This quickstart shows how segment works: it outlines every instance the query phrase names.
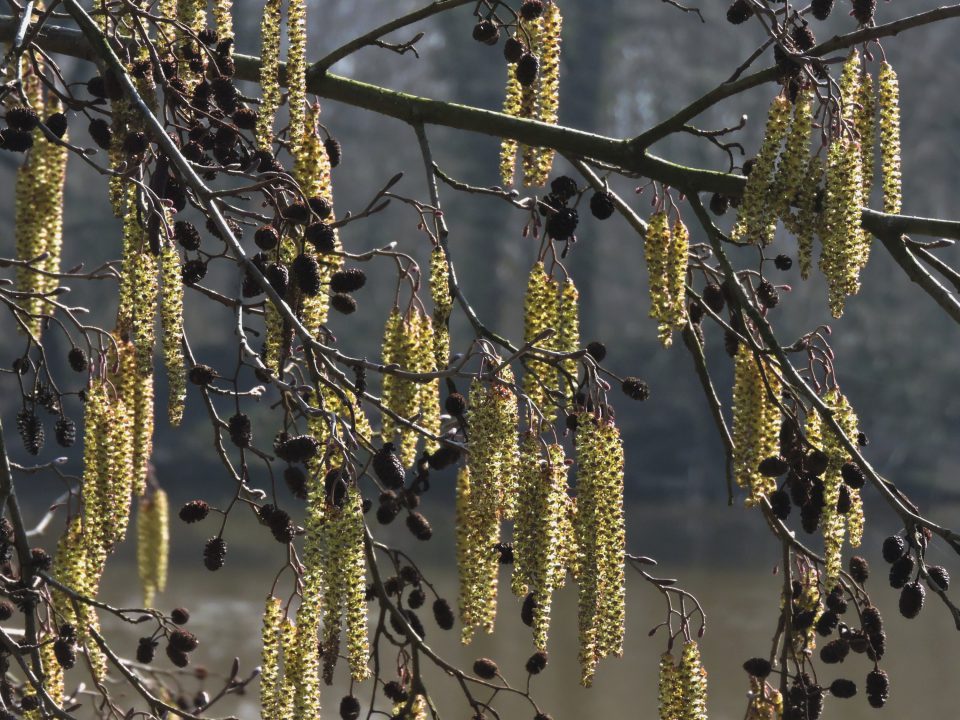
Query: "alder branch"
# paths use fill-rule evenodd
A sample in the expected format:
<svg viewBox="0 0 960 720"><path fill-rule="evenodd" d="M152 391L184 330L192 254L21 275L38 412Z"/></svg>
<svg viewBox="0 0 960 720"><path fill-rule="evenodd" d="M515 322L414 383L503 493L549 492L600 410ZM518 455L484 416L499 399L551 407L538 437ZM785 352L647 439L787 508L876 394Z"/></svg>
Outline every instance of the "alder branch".
<svg viewBox="0 0 960 720"><path fill-rule="evenodd" d="M922 288L955 322L960 323L960 301L923 267L907 246L905 240L905 236L888 233L884 233L876 235L891 256L911 280Z"/></svg>

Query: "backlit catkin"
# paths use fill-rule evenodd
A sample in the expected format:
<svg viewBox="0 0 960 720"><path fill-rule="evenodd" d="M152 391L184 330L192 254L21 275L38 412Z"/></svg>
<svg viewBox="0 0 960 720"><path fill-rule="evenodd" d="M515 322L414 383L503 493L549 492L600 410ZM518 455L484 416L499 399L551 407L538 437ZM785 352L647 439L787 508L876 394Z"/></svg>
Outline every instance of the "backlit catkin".
<svg viewBox="0 0 960 720"><path fill-rule="evenodd" d="M281 653L281 625L283 621L283 611L281 599L269 595L266 601L262 624L261 637L262 649L261 653L260 692L261 717L266 720L279 717L278 712L282 690L280 671Z"/></svg>
<svg viewBox="0 0 960 720"><path fill-rule="evenodd" d="M886 62L881 62L879 74L880 143L882 167L883 207L885 213L900 214L902 201L901 192L900 123L899 94L898 78L892 66Z"/></svg>
<svg viewBox="0 0 960 720"><path fill-rule="evenodd" d="M186 372L182 348L183 336L183 287L181 279L181 267L179 254L173 244L163 245L160 257L160 272L162 287L160 295L160 308L163 355L168 384L168 417L171 425L178 426L182 419L186 394Z"/></svg>
<svg viewBox="0 0 960 720"><path fill-rule="evenodd" d="M560 291L558 313L558 320L556 341L553 349L562 353L572 353L579 349L580 343L579 300L579 293L572 279L568 277L563 283ZM560 394L567 397L572 396L577 377L577 361L572 359L562 360L559 367L557 388Z"/></svg>
<svg viewBox="0 0 960 720"><path fill-rule="evenodd" d="M677 682L679 687L680 705L679 720L707 720L707 673L702 665L699 646L697 642L692 640L684 643L681 659L679 664Z"/></svg>
<svg viewBox="0 0 960 720"><path fill-rule="evenodd" d="M672 344L672 331L685 323L686 313L686 273L688 256L689 234L685 225L678 219L671 229L666 212L660 211L651 216L645 238L645 250L651 306L650 316L659 321L658 336L665 348Z"/></svg>
<svg viewBox="0 0 960 720"><path fill-rule="evenodd" d="M528 433L521 444L520 457L520 482L513 538L515 558L511 586L514 593L521 596L532 593L535 603L533 618L534 643L539 650L546 650L553 591L563 585L566 571L564 548L569 545L569 538L565 536L567 505L567 469L563 447L555 444L547 447L545 459L541 452L541 443L536 435Z"/></svg>
<svg viewBox="0 0 960 720"><path fill-rule="evenodd" d="M870 74L864 71L860 77L855 101L856 105L853 111L853 118L861 155L862 193L864 204L869 203L874 173L874 154L876 143L877 126L876 121L876 104L873 86L873 79Z"/></svg>
<svg viewBox="0 0 960 720"><path fill-rule="evenodd" d="M137 520L137 553L139 577L143 594L145 607L152 607L156 593L164 590L167 578L169 543L169 523L167 494L162 489L157 488L149 495L140 499Z"/></svg>
<svg viewBox="0 0 960 720"><path fill-rule="evenodd" d="M581 683L590 686L598 661L604 657L622 654L625 616L624 564L625 540L623 505L624 456L618 428L607 419L583 413L579 416L575 442L577 465L577 510L574 528L580 560L578 576L578 615L581 673Z"/></svg>
<svg viewBox="0 0 960 720"><path fill-rule="evenodd" d="M539 74L533 83L521 84L517 75L520 63L512 63L507 66L508 75L505 100L503 110L504 114L525 119L537 119L539 94L537 90ZM504 138L501 145L500 167L502 180L505 186L513 185L518 153L523 157L523 178L531 177L536 170L536 162L535 149L520 145L516 140ZM543 30L543 16L527 21L522 19L518 25L518 36L528 42L529 53L535 57L540 52L540 37Z"/></svg>
<svg viewBox="0 0 960 720"><path fill-rule="evenodd" d="M814 238L818 233L821 225L821 213L818 207L818 196L824 172L822 159L814 155L809 161L806 167L804 181L801 186L799 197L799 209L797 221L796 233L801 279L808 280L811 266Z"/></svg>
<svg viewBox="0 0 960 720"><path fill-rule="evenodd" d="M736 241L765 246L772 242L776 224L776 205L773 189L774 171L781 144L787 132L790 115L790 102L785 96L777 95L770 107L764 136L761 146L747 180L740 206L737 220L731 232L731 238Z"/></svg>
<svg viewBox="0 0 960 720"><path fill-rule="evenodd" d="M279 81L280 42L281 30L281 10L282 0L266 0L263 8L261 22L261 60L260 71L261 101L258 111L255 133L256 144L260 150L271 151L273 140L273 125L276 113L281 101L281 93Z"/></svg>
<svg viewBox="0 0 960 720"><path fill-rule="evenodd" d="M560 53L562 18L557 2L547 5L541 20L537 51L540 61L540 72L535 85L536 103L537 109L535 119L545 123L555 125L558 121ZM552 167L555 151L550 148L526 148L524 155L524 184L528 186L541 186L546 184Z"/></svg>
<svg viewBox="0 0 960 720"><path fill-rule="evenodd" d="M784 148L779 158L776 174L775 187L777 206L777 214L795 235L800 229L791 212L792 206L799 201L807 175L810 152L810 141L813 128L812 91L808 89L800 92L794 104L793 113Z"/></svg>
<svg viewBox="0 0 960 720"><path fill-rule="evenodd" d="M733 415L733 465L737 485L750 491L746 503L749 507L758 504L763 497L776 490L775 480L762 475L758 470L759 463L769 456L778 454L778 438L781 421L781 412L774 399L779 399L780 383L770 364L758 359L746 344L740 344L734 362ZM757 362L764 362L764 373L761 372Z"/></svg>
<svg viewBox="0 0 960 720"><path fill-rule="evenodd" d="M546 272L542 263L537 261L529 274L524 303L524 343L531 343L548 330L559 332L559 310L558 293L556 283ZM549 391L553 389L553 371L549 363L531 357L526 363L526 370L523 380L523 390L528 399L544 415L547 425L554 419L554 403L549 396ZM541 338L535 343L538 347L549 348L557 344L557 337Z"/></svg>
<svg viewBox="0 0 960 720"><path fill-rule="evenodd" d="M450 286L449 275L449 266L446 254L442 247L438 245L431 251L429 284L434 307L433 316L434 344L434 353L437 371L446 368L449 361L450 347L449 320L453 305L453 299Z"/></svg>
<svg viewBox="0 0 960 720"><path fill-rule="evenodd" d="M290 0L288 6L287 28L288 32L288 50L286 66L286 77L288 90L287 103L290 110L289 135L291 153L295 158L300 154L306 133L305 121L306 99L306 79L307 63L306 56L307 34L307 0Z"/></svg>
<svg viewBox="0 0 960 720"><path fill-rule="evenodd" d="M679 671L673 656L670 652L666 652L661 655L658 667L658 692L659 720L680 720L681 709L680 704Z"/></svg>

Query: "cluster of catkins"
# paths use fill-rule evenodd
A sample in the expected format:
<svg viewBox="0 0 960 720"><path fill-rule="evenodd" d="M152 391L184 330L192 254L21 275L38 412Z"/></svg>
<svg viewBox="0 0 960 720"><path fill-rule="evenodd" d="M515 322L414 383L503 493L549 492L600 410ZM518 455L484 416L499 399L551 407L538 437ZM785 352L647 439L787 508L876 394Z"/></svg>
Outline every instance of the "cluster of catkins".
<svg viewBox="0 0 960 720"><path fill-rule="evenodd" d="M559 104L560 47L562 18L556 0L525 0L519 10L517 23L512 36L508 37L504 45L504 55L508 63L506 93L503 112L510 116L553 124L557 123ZM502 181L506 187L513 184L518 153L521 158L524 184L530 186L545 185L552 167L554 154L552 149L521 145L513 139L504 139L501 146L500 167ZM498 41L501 29L492 18L480 20L474 29L474 39L492 45Z"/></svg>
<svg viewBox="0 0 960 720"><path fill-rule="evenodd" d="M660 720L707 720L707 673L701 662L699 644L694 640L688 640L683 646L680 660L676 661L671 651L665 653L660 657L658 691Z"/></svg>
<svg viewBox="0 0 960 720"><path fill-rule="evenodd" d="M861 209L869 204L874 175L874 148L879 127L883 208L888 214L901 212L899 93L895 70L885 61L880 63L877 89L857 50L852 50L842 68L835 111L824 115L831 124L826 129L830 139L825 158L809 152L816 128L813 94L802 76L803 66L795 63L780 44L778 60L784 75L785 90L770 105L763 141L757 155L744 166L747 182L738 204L738 215L730 236L735 241L765 246L773 241L778 219L797 238L801 275L806 279L810 271L814 237L819 236L821 243L819 266L828 282L830 310L836 318L842 314L846 297L859 292L859 276L869 257L870 237L861 227ZM808 26L795 26L790 39L792 53L804 52L815 44Z"/></svg>
<svg viewBox="0 0 960 720"><path fill-rule="evenodd" d="M649 220L644 244L648 273L651 307L650 316L659 321L658 336L665 348L672 344L672 334L674 330L683 327L687 320L686 295L687 266L689 243L689 231L679 218L671 225L666 211L657 211Z"/></svg>

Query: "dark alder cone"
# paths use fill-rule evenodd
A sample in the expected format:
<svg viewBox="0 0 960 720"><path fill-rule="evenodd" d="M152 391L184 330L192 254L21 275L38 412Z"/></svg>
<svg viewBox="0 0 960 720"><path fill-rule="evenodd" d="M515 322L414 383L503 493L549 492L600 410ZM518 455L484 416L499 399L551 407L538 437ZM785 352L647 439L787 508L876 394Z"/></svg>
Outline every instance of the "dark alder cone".
<svg viewBox="0 0 960 720"><path fill-rule="evenodd" d="M178 607L173 610L170 615L172 622L178 625L183 625L189 622L190 614L186 608Z"/></svg>
<svg viewBox="0 0 960 720"><path fill-rule="evenodd" d="M108 122L101 118L95 118L90 123L88 127L88 131L91 137L100 148L106 150L110 149L113 133L111 128Z"/></svg>
<svg viewBox="0 0 960 720"><path fill-rule="evenodd" d="M213 537L206 542L203 553L204 564L209 571L216 571L223 567L227 548L225 541L220 537Z"/></svg>
<svg viewBox="0 0 960 720"><path fill-rule="evenodd" d="M187 523L194 523L205 519L209 513L210 509L208 504L202 500L193 500L182 506L179 512L179 516L181 520Z"/></svg>
<svg viewBox="0 0 960 720"><path fill-rule="evenodd" d="M472 31L472 36L474 40L490 45L494 44L498 41L500 32L496 24L489 20L482 20L475 25Z"/></svg>
<svg viewBox="0 0 960 720"><path fill-rule="evenodd" d="M267 524L270 529L273 536L279 543L286 545L292 541L295 535L295 528L288 513L280 509L274 509L267 519Z"/></svg>
<svg viewBox="0 0 960 720"><path fill-rule="evenodd" d="M882 617L879 611L875 606L867 605L863 610L861 614L861 618L863 630L869 634L877 634L883 632L883 622Z"/></svg>
<svg viewBox="0 0 960 720"><path fill-rule="evenodd" d="M523 54L517 63L515 73L517 81L524 87L529 87L535 83L539 72L539 61L535 55L528 52Z"/></svg>
<svg viewBox="0 0 960 720"><path fill-rule="evenodd" d="M268 224L258 228L254 235L254 243L261 249L267 251L274 249L279 242L279 234L276 228L272 225Z"/></svg>
<svg viewBox="0 0 960 720"><path fill-rule="evenodd" d="M410 610L401 610L403 616L414 632L421 639L425 637L425 629L417 614ZM398 635L406 635L405 629L396 616L392 612L390 618L391 626Z"/></svg>
<svg viewBox="0 0 960 720"><path fill-rule="evenodd" d="M857 685L852 681L847 679L839 678L832 682L829 689L831 694L832 695L837 698L844 699L850 698L855 696L857 692Z"/></svg>
<svg viewBox="0 0 960 720"><path fill-rule="evenodd" d="M492 660L488 658L478 658L473 664L473 672L482 679L490 680L496 677L499 673L499 669L496 663Z"/></svg>
<svg viewBox="0 0 960 720"><path fill-rule="evenodd" d="M913 581L905 585L902 589L899 601L899 609L901 614L905 617L909 619L915 618L920 612L923 606L925 595L925 590L923 585L918 581Z"/></svg>
<svg viewBox="0 0 960 720"><path fill-rule="evenodd" d="M45 438L45 434L42 422L38 416L32 411L24 409L18 412L17 420L17 424L24 448L29 454L34 456L38 455L44 444Z"/></svg>
<svg viewBox="0 0 960 720"><path fill-rule="evenodd" d="M720 216L724 215L728 210L730 206L730 199L728 196L718 193L713 193L709 202L709 208L715 215Z"/></svg>
<svg viewBox="0 0 960 720"><path fill-rule="evenodd" d="M420 588L414 588L409 594L407 600L407 604L410 608L415 609L422 607L425 602L426 598L424 591Z"/></svg>
<svg viewBox="0 0 960 720"><path fill-rule="evenodd" d="M532 627L534 623L534 613L539 605L533 593L528 593L523 602L521 608L521 620L526 625Z"/></svg>
<svg viewBox="0 0 960 720"><path fill-rule="evenodd" d="M14 606L9 602L3 599L0 603L0 622L5 622L11 618L14 612Z"/></svg>
<svg viewBox="0 0 960 720"><path fill-rule="evenodd" d="M730 358L734 358L738 351L740 341L736 333L728 329L724 329L724 349Z"/></svg>
<svg viewBox="0 0 960 720"><path fill-rule="evenodd" d="M449 630L453 628L454 624L454 616L453 611L448 601L443 598L439 598L432 604L432 610L435 621L440 628L444 630Z"/></svg>
<svg viewBox="0 0 960 720"><path fill-rule="evenodd" d="M85 372L88 368L88 359L84 350L78 347L73 347L68 354L68 362L71 368L76 372Z"/></svg>
<svg viewBox="0 0 960 720"><path fill-rule="evenodd" d="M573 236L578 225L579 219L577 210L573 208L560 208L546 219L545 226L547 233L553 238L557 240L566 240Z"/></svg>
<svg viewBox="0 0 960 720"><path fill-rule="evenodd" d="M341 467L336 467L327 472L324 478L324 489L326 501L329 505L342 508L347 490L347 478Z"/></svg>
<svg viewBox="0 0 960 720"><path fill-rule="evenodd" d="M55 425L55 435L57 443L62 447L67 448L72 447L76 440L76 425L72 419L65 417L59 417Z"/></svg>
<svg viewBox="0 0 960 720"><path fill-rule="evenodd" d="M396 703L401 703L405 702L409 699L409 695L398 681L393 680L384 684L384 693L387 698Z"/></svg>
<svg viewBox="0 0 960 720"><path fill-rule="evenodd" d="M757 678L764 679L770 675L772 669L769 661L764 658L756 657L750 659L743 663L744 670L750 675Z"/></svg>
<svg viewBox="0 0 960 720"><path fill-rule="evenodd" d="M787 271L791 269L793 264L793 260L790 256L783 254L778 254L774 260L774 264L777 269L783 271Z"/></svg>
<svg viewBox="0 0 960 720"><path fill-rule="evenodd" d="M528 673L532 675L537 675L545 669L548 661L548 654L544 651L539 651L530 656L526 662L525 668Z"/></svg>
<svg viewBox="0 0 960 720"><path fill-rule="evenodd" d="M31 133L10 128L4 130L0 130L0 149L4 149L13 152L24 152L30 149L33 145L33 137Z"/></svg>
<svg viewBox="0 0 960 720"><path fill-rule="evenodd" d="M738 25L743 23L754 15L754 9L747 0L734 0L727 10L726 17L731 24Z"/></svg>
<svg viewBox="0 0 960 720"><path fill-rule="evenodd" d="M820 476L825 472L829 463L829 457L822 450L816 449L811 452L805 459L805 465L808 472L815 476Z"/></svg>
<svg viewBox="0 0 960 720"><path fill-rule="evenodd" d="M191 383L200 386L205 386L210 384L218 375L211 366L203 364L198 364L191 367L188 373L188 378Z"/></svg>
<svg viewBox="0 0 960 720"><path fill-rule="evenodd" d="M792 618L792 625L794 629L803 630L813 626L817 615L817 610L805 610L803 611L794 611Z"/></svg>
<svg viewBox="0 0 960 720"><path fill-rule="evenodd" d="M590 211L597 220L605 220L612 215L616 207L613 201L613 195L607 192L595 192L590 199Z"/></svg>
<svg viewBox="0 0 960 720"><path fill-rule="evenodd" d="M811 10L814 17L819 20L825 20L831 13L835 0L812 0L811 5Z"/></svg>
<svg viewBox="0 0 960 720"><path fill-rule="evenodd" d="M89 94L95 97L102 98L106 98L106 92L104 80L102 76L97 75L89 79L86 84L86 88Z"/></svg>
<svg viewBox="0 0 960 720"><path fill-rule="evenodd" d="M149 145L146 134L142 132L131 132L126 135L123 142L123 150L129 155L139 155L145 152Z"/></svg>
<svg viewBox="0 0 960 720"><path fill-rule="evenodd" d="M192 251L199 249L201 242L201 237L199 232L195 226L191 223L186 221L176 221L174 224L174 237L185 250Z"/></svg>
<svg viewBox="0 0 960 720"><path fill-rule="evenodd" d="M445 401L445 411L454 417L460 417L465 413L467 406L466 400L462 394L455 392L449 395Z"/></svg>
<svg viewBox="0 0 960 720"><path fill-rule="evenodd" d="M53 113L45 120L45 124L48 129L52 133L57 137L62 139L66 133L68 124L66 116L62 113Z"/></svg>
<svg viewBox="0 0 960 720"><path fill-rule="evenodd" d="M762 281L757 289L757 297L760 302L765 308L770 309L775 308L779 303L780 299L779 294L773 284L768 281Z"/></svg>
<svg viewBox="0 0 960 720"><path fill-rule="evenodd" d="M820 660L826 664L835 664L843 661L849 653L850 649L850 645L848 641L844 639L837 639L824 644L820 651Z"/></svg>
<svg viewBox="0 0 960 720"><path fill-rule="evenodd" d="M856 653L861 654L867 651L870 646L869 638L865 633L859 630L850 631L845 637L849 645L849 649Z"/></svg>
<svg viewBox="0 0 960 720"><path fill-rule="evenodd" d="M228 76L221 76L213 79L211 83L214 99L222 111L227 114L231 114L236 111L238 104L238 91Z"/></svg>
<svg viewBox="0 0 960 720"><path fill-rule="evenodd" d="M283 215L285 219L292 223L299 224L305 224L309 222L310 218L310 211L308 205L302 202L292 202L284 208Z"/></svg>
<svg viewBox="0 0 960 720"><path fill-rule="evenodd" d="M648 399L650 394L649 388L647 384L638 378L630 376L624 379L621 388L624 394L633 400L644 401Z"/></svg>
<svg viewBox="0 0 960 720"><path fill-rule="evenodd" d="M308 225L305 231L305 239L312 244L318 253L331 253L336 249L335 242L335 233L333 228L324 222L316 222Z"/></svg>
<svg viewBox="0 0 960 720"><path fill-rule="evenodd" d="M442 470L456 463L460 458L460 450L454 447L447 445L443 445L436 451L429 456L428 463L430 468L434 470Z"/></svg>
<svg viewBox="0 0 960 720"><path fill-rule="evenodd" d="M399 458L394 451L394 443L388 442L374 455L372 465L378 478L388 489L395 489L403 487L405 471Z"/></svg>
<svg viewBox="0 0 960 720"><path fill-rule="evenodd" d="M524 0L520 7L519 14L523 19L528 21L533 20L541 16L544 10L544 5L543 0Z"/></svg>
<svg viewBox="0 0 960 720"><path fill-rule="evenodd" d="M849 488L845 485L841 485L839 489L838 500L837 499L836 509L839 514L844 515L848 514L852 508L852 500Z"/></svg>
<svg viewBox="0 0 960 720"><path fill-rule="evenodd" d="M688 304L688 313L691 323L696 326L699 326L705 314L705 310L701 302L694 300ZM703 343L702 329L698 329L698 337L702 345Z"/></svg>
<svg viewBox="0 0 960 720"><path fill-rule="evenodd" d="M851 575L855 581L862 584L869 578L869 565L866 559L860 556L852 556L849 562L849 570Z"/></svg>
<svg viewBox="0 0 960 720"><path fill-rule="evenodd" d="M713 282L705 286L703 290L702 296L705 303L713 312L718 314L725 308L725 300L723 291L721 287Z"/></svg>
<svg viewBox="0 0 960 720"><path fill-rule="evenodd" d="M54 643L54 655L59 665L63 668L69 670L75 666L77 658L76 647L73 641L60 637Z"/></svg>
<svg viewBox="0 0 960 720"><path fill-rule="evenodd" d="M30 563L33 568L42 571L47 571L51 569L53 562L52 558L43 548L31 548L30 553Z"/></svg>
<svg viewBox="0 0 960 720"><path fill-rule="evenodd" d="M319 443L312 435L300 435L288 438L279 443L275 448L277 456L290 463L304 463L315 457L319 449Z"/></svg>
<svg viewBox="0 0 960 720"><path fill-rule="evenodd" d="M841 475L844 481L850 488L859 489L864 486L866 479L863 470L856 464L852 462L846 462L841 468Z"/></svg>
<svg viewBox="0 0 960 720"><path fill-rule="evenodd" d="M517 63L524 53L526 48L521 41L514 37L509 37L506 41L503 50L503 54L506 61L511 64Z"/></svg>
<svg viewBox="0 0 960 720"><path fill-rule="evenodd" d="M801 507L801 524L804 531L809 534L816 532L821 516L822 508L813 502L808 502Z"/></svg>
<svg viewBox="0 0 960 720"><path fill-rule="evenodd" d="M833 630L837 627L839 620L836 613L831 611L822 613L816 624L816 632L821 636L826 637L832 634Z"/></svg>
<svg viewBox="0 0 960 720"><path fill-rule="evenodd" d="M326 220L330 215L332 211L332 207L328 200L322 196L317 195L308 199L308 205L312 213L317 216L320 220Z"/></svg>
<svg viewBox="0 0 960 720"><path fill-rule="evenodd" d="M29 131L33 130L39 123L39 118L36 112L31 107L17 105L12 107L8 110L5 118L8 126L16 130Z"/></svg>
<svg viewBox="0 0 960 720"><path fill-rule="evenodd" d="M363 270L356 268L346 268L335 272L331 277L330 284L331 291L335 293L351 293L363 288L366 282L366 276Z"/></svg>
<svg viewBox="0 0 960 720"><path fill-rule="evenodd" d="M195 284L204 278L207 271L207 267L205 262L198 259L194 259L185 263L182 269L182 279L185 285L190 285Z"/></svg>
<svg viewBox="0 0 960 720"><path fill-rule="evenodd" d="M410 531L418 540L425 541L429 540L432 536L433 532L428 520L420 512L411 512L407 517L406 522L407 526Z"/></svg>
<svg viewBox="0 0 960 720"><path fill-rule="evenodd" d="M330 297L331 306L336 310L342 314L348 315L354 313L357 308L357 302L353 297L345 293L335 293Z"/></svg>
<svg viewBox="0 0 960 720"><path fill-rule="evenodd" d="M825 603L829 611L830 611L838 615L844 614L848 608L848 603L843 597L843 589L838 585L831 590L831 592L827 594Z"/></svg>
<svg viewBox="0 0 960 720"><path fill-rule="evenodd" d="M852 13L859 23L866 25L873 23L874 15L876 8L876 0L852 0L853 8Z"/></svg>
<svg viewBox="0 0 960 720"><path fill-rule="evenodd" d="M891 566L889 577L890 586L895 589L901 589L906 585L915 569L915 563L911 555L905 554L894 562Z"/></svg>
<svg viewBox="0 0 960 720"><path fill-rule="evenodd" d="M248 130L255 128L257 121L257 112L248 108L240 108L233 114L232 119L238 128Z"/></svg>
<svg viewBox="0 0 960 720"><path fill-rule="evenodd" d="M782 457L772 456L761 461L758 467L758 471L763 475L767 477L777 477L784 474L789 468L789 464Z"/></svg>
<svg viewBox="0 0 960 720"><path fill-rule="evenodd" d="M927 572L930 578L938 587L946 592L949 588L950 579L948 571L943 566L933 566L927 568Z"/></svg>
<svg viewBox="0 0 960 720"><path fill-rule="evenodd" d="M154 658L155 653L158 643L153 637L143 637L139 639L136 654L137 661L143 664L150 664Z"/></svg>
<svg viewBox="0 0 960 720"><path fill-rule="evenodd" d="M564 205L577 194L579 189L575 180L569 176L562 175L555 178L551 183L551 191L553 196L559 200L561 205Z"/></svg>
<svg viewBox="0 0 960 720"><path fill-rule="evenodd" d="M870 705L876 708L883 707L889 696L889 678L886 672L882 670L876 669L868 673L866 680L866 691Z"/></svg>
<svg viewBox="0 0 960 720"><path fill-rule="evenodd" d="M37 710L40 706L40 701L38 696L34 694L27 695L24 695L21 700L21 709L28 712Z"/></svg>
<svg viewBox="0 0 960 720"><path fill-rule="evenodd" d="M166 647L166 653L169 659L176 667L183 668L189 666L189 656L185 652L178 650L169 643Z"/></svg>
<svg viewBox="0 0 960 720"><path fill-rule="evenodd" d="M400 580L396 575L385 580L383 584L384 586L384 592L388 595L399 595L401 591L401 584Z"/></svg>
<svg viewBox="0 0 960 720"><path fill-rule="evenodd" d="M771 505L774 516L784 521L789 515L792 507L789 494L784 490L776 490L769 495L768 499Z"/></svg>
<svg viewBox="0 0 960 720"><path fill-rule="evenodd" d="M181 652L192 652L198 647L199 642L195 635L185 630L178 629L172 632L168 639L169 645Z"/></svg>
<svg viewBox="0 0 960 720"><path fill-rule="evenodd" d="M335 168L341 163L342 157L342 147L339 141L331 136L324 141L324 147L330 163L331 168Z"/></svg>
<svg viewBox="0 0 960 720"><path fill-rule="evenodd" d="M801 52L805 52L816 45L816 39L814 34L807 23L801 25L795 26L791 33L791 37L795 45Z"/></svg>
<svg viewBox="0 0 960 720"><path fill-rule="evenodd" d="M386 500L381 495L381 500L378 506L376 514L377 519L380 524L385 525L392 523L400 512L400 506L395 498Z"/></svg>
<svg viewBox="0 0 960 720"><path fill-rule="evenodd" d="M605 358L607 354L607 349L603 343L597 341L593 341L587 344L586 349L587 353L595 360L598 362L602 362Z"/></svg>
<svg viewBox="0 0 960 720"><path fill-rule="evenodd" d="M321 289L321 277L319 265L313 256L305 253L300 253L293 261L291 265L291 274L299 289L306 296L313 297L319 294Z"/></svg>
<svg viewBox="0 0 960 720"><path fill-rule="evenodd" d="M882 550L882 555L885 561L889 563L893 563L902 557L906 551L907 544L904 538L899 535L894 535L886 538L883 543Z"/></svg>
<svg viewBox="0 0 960 720"><path fill-rule="evenodd" d="M284 479L287 486L291 493L299 499L304 500L307 498L307 477L303 469L297 466L288 466L284 471Z"/></svg>
<svg viewBox="0 0 960 720"><path fill-rule="evenodd" d="M344 720L356 720L360 717L361 708L359 700L355 697L351 695L347 695L342 698L340 702L339 711L340 717Z"/></svg>
<svg viewBox="0 0 960 720"><path fill-rule="evenodd" d="M244 448L249 447L252 439L252 431L251 422L248 416L244 413L237 413L229 418L228 423L228 429L231 440L237 447Z"/></svg>
<svg viewBox="0 0 960 720"><path fill-rule="evenodd" d="M281 263L275 262L269 265L264 274L269 283L276 293L282 297L286 295L289 283L289 273L285 265Z"/></svg>

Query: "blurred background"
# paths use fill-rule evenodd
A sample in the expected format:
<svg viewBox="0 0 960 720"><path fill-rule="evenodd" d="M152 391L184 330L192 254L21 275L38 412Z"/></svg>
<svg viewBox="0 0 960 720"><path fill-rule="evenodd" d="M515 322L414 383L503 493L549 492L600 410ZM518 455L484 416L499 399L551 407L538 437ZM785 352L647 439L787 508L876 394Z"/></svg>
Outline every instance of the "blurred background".
<svg viewBox="0 0 960 720"><path fill-rule="evenodd" d="M626 446L629 551L657 558L663 576L674 577L703 602L709 619L703 649L710 682L710 715L718 720L743 717L747 684L741 661L768 652L779 608L778 548L758 513L727 506L722 449L682 341L667 351L659 345L649 311L641 240L617 216L601 224L584 211L568 265L580 291L582 339L606 342L609 368L647 380L652 396L644 404L613 397ZM960 361L956 328L876 245L862 284L840 321L830 318L822 277L800 281L798 267L770 278L790 286L772 317L784 345L824 322L830 325L840 384L859 415L871 462L941 524L957 527L960 397L953 394ZM565 0L560 123L617 138L636 135L723 81L764 40L759 26L726 24L726 2L700 0L705 23L662 2ZM215 519L189 528L172 517L171 578L159 607L190 606L202 645L196 656L213 673L225 671L236 654L246 670L257 663L260 606L286 553L250 516L231 513L225 537L230 548L226 567L212 575L200 563L203 540L217 531ZM960 185L960 106L948 88L960 65L955 19L882 41L901 82L905 214L958 217L954 190ZM656 711L656 663L666 638L646 633L664 618L663 599L652 587L630 575L626 657L602 663L592 691L577 687L575 593L565 588L554 610L550 666L535 682L535 695L556 720L630 713L650 718ZM423 30L419 59L375 49L362 50L333 67L333 72L415 94L497 110L502 105L505 71L501 51L475 42L469 5L390 37L400 42ZM899 618L878 548L883 537L898 530L897 518L868 493L865 554L876 575L867 585L888 621L889 649L883 663L893 682L886 715L954 714L960 691L949 679L960 656L960 638L945 607L934 599L914 622ZM441 188L452 253L466 295L484 322L514 340L522 336L522 297L537 243L522 233L528 217L499 200ZM422 166L413 131L403 123L323 100L322 121L343 144L344 163L333 172L337 215L360 210L391 175L406 172L396 192L427 200ZM165 389L159 386L154 464L174 510L188 499L228 502L234 490L211 447L212 432L193 392L182 428L172 430L165 421ZM119 257L120 225L110 213L104 183L89 168L72 158L67 189L63 268ZM427 641L453 661L467 663L484 654L497 658L506 676L520 683L532 645L519 621L519 601L503 594L497 634L460 649L456 632L444 633L428 622ZM310 59L421 3L313 0L309 8ZM376 530L379 537L417 551L439 587L455 602L456 579L451 541L453 477L436 476L424 510L437 530L433 542L418 547L403 527ZM355 315L332 317L331 327L345 353L376 358L395 283L388 263L365 266L370 278ZM497 185L499 140L430 126L435 159L449 175L473 185ZM386 211L342 231L345 247L356 252L393 242L422 260L430 248L411 210L394 202ZM186 328L198 361L231 368L235 355L231 314L187 290ZM779 88L770 83L717 106L694 121L705 129L735 125L745 113L749 121L738 137L749 156L757 150L768 104ZM681 163L726 170L727 158L704 140L677 134L654 146L652 152ZM103 583L106 600L130 606L140 603L130 540L112 558ZM76 284L68 301L91 309L87 321L112 327L117 303L113 282ZM31 475L18 481L31 525L62 490L51 476ZM258 55L261 6L253 0L235 1L238 52ZM728 404L732 371L720 332L707 327L707 351L717 390ZM13 435L19 399L14 376L6 375L0 405L14 459L30 464ZM8 369L25 345L6 317L0 319L0 366ZM12 256L13 192L0 193L0 255ZM828 717L865 718L874 714L861 693L856 699L828 702ZM811 25L819 40L855 27L842 0L829 21ZM842 666L825 666L824 684L841 675L861 682L870 667L863 656L853 656ZM272 437L271 393L247 407L261 438ZM936 6L932 0L879 4L878 23ZM467 715L452 685L442 680L430 688L450 717ZM213 264L205 283L235 293L240 280L226 263ZM643 216L649 213L650 196L626 180L613 184ZM0 186L11 188L19 155L0 153ZM93 66L64 58L61 69L78 83L94 74ZM107 622L106 629L131 656L137 633ZM250 695L219 708L256 715L255 685ZM954 569L952 552L934 543L927 561ZM454 349L471 338L463 317L454 316ZM507 703L501 717L533 717L529 707ZM343 686L327 692L324 711L333 717ZM63 524L59 513L43 542L52 547ZM67 346L51 331L52 357L65 357ZM774 250L796 256L793 239L782 236ZM67 469L80 472L80 447L68 452ZM85 122L76 122L71 138L86 145ZM201 682L185 674L182 691L189 697ZM959 253L949 248L937 254L955 266ZM58 455L51 438L39 461ZM283 495L287 508L298 518L297 500ZM82 380L64 369L64 376L78 391ZM66 410L80 420L79 404L70 399ZM205 236L205 249L215 252L217 240ZM694 241L702 241L688 212ZM568 170L558 159L554 176ZM251 228L243 243L253 249ZM772 63L769 51L757 67Z"/></svg>

